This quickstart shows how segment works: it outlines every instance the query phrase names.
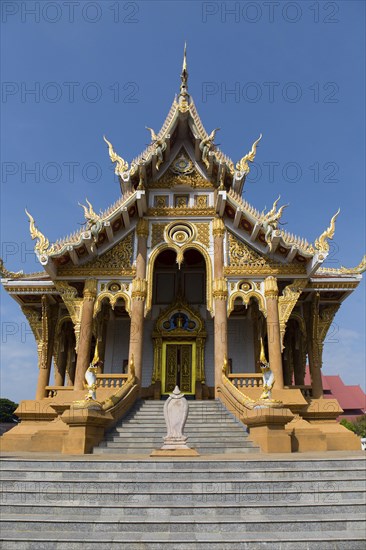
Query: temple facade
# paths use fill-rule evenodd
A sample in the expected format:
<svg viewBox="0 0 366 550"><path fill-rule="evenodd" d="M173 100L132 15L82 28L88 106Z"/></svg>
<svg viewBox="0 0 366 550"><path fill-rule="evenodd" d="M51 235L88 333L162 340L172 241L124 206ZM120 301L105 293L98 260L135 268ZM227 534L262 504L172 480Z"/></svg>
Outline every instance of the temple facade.
<svg viewBox="0 0 366 550"><path fill-rule="evenodd" d="M101 440L105 430L131 407L136 399L162 399L177 386L192 399L219 399L250 427L255 440L254 410L256 401L263 399L263 363L273 374L273 397L287 421L278 424L295 450L357 447L345 434L337 431L338 447L334 447L325 426L332 421L333 430L340 409L335 400L333 415L323 406L321 368L324 339L342 302L358 285L366 265L365 257L357 268L323 268L334 232L338 211L314 244L283 230L279 224L285 208L277 199L270 210L260 212L242 198L246 177L255 158L261 137L254 141L251 150L235 163L215 145L215 130L207 134L188 90L188 70L184 55L180 89L158 134L148 127L152 143L130 164L116 153L108 138L104 138L121 187L121 198L99 215L88 201L84 207L85 227L51 245L28 212L31 234L42 270L33 274L13 273L2 267L3 287L19 304L34 333L38 349L38 383L35 399L22 403L18 412L24 422L4 437L5 448L71 450L76 439L70 411L85 395L85 374L91 363L96 366L96 397L101 410L85 407L99 429L98 435L90 436L87 418L84 423L85 440ZM261 424L267 430L266 443L257 435L263 450L282 450L268 444L273 426L268 414ZM305 385L305 365L310 364L311 384ZM89 452L86 444L74 452Z"/></svg>

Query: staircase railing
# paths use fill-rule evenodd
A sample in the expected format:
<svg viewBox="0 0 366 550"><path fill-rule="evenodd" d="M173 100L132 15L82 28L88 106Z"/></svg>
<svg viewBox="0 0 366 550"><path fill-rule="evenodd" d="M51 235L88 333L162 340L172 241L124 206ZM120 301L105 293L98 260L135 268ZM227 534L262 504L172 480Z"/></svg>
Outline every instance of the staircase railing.
<svg viewBox="0 0 366 550"><path fill-rule="evenodd" d="M128 374L96 374L97 382L96 380L97 387L110 388L120 388L127 383L128 378Z"/></svg>
<svg viewBox="0 0 366 550"><path fill-rule="evenodd" d="M227 364L225 361L222 371L222 378L221 383L218 388L218 391L220 398L229 410L240 420L241 420L245 409L250 409L252 408L251 404L255 401L246 395L235 385L235 381L244 380L247 375L229 374L227 372ZM256 380L258 375L254 375ZM253 375L248 376L253 377Z"/></svg>
<svg viewBox="0 0 366 550"><path fill-rule="evenodd" d="M232 373L227 375L227 377L233 385L237 388L242 388L263 387L263 378L262 374L258 373L253 373L249 374L245 373Z"/></svg>

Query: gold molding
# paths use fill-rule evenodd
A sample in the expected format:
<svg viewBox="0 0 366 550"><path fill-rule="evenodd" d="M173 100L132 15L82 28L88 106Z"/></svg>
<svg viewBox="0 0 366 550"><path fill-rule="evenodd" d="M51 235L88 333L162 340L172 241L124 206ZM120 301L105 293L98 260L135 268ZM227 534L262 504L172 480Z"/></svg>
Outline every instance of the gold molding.
<svg viewBox="0 0 366 550"><path fill-rule="evenodd" d="M83 294L84 300L88 301L92 301L95 299L97 292L97 280L95 279L86 279L84 286Z"/></svg>
<svg viewBox="0 0 366 550"><path fill-rule="evenodd" d="M147 283L146 279L136 277L132 281L132 290L131 292L132 300L142 301L146 298L147 292Z"/></svg>
<svg viewBox="0 0 366 550"><path fill-rule="evenodd" d="M253 276L286 275L290 278L295 275L301 275L306 273L305 267L301 265L295 266L291 264L287 266L272 267L268 265L263 267L257 266L252 267L248 266L243 267L231 266L224 266L224 276Z"/></svg>
<svg viewBox="0 0 366 550"><path fill-rule="evenodd" d="M169 217L174 217L189 216L193 217L198 216L212 217L216 214L215 208L207 208L185 207L181 208L173 207L167 207L163 208L148 208L147 212L147 216L156 217L154 216Z"/></svg>
<svg viewBox="0 0 366 550"><path fill-rule="evenodd" d="M196 236L195 240L203 245L207 248L210 246L210 222L205 222L199 223L192 223L196 230ZM164 242L164 233L166 226L167 228L168 223L153 223L152 227L151 248L153 248L158 244Z"/></svg>
<svg viewBox="0 0 366 550"><path fill-rule="evenodd" d="M164 242L164 231L167 224L168 223L154 223L153 222L152 227L151 248L153 248L158 244L162 242Z"/></svg>
<svg viewBox="0 0 366 550"><path fill-rule="evenodd" d="M76 342L75 349L77 351L79 343L80 332L81 314L82 308L83 298L79 298L76 288L73 287L64 281L55 281L54 284L60 295L69 313L74 326L75 338Z"/></svg>
<svg viewBox="0 0 366 550"><path fill-rule="evenodd" d="M93 317L95 318L101 309L102 303L104 299L108 299L110 304L113 310L119 299L123 299L125 304L126 311L131 315L131 299L129 295L126 291L122 290L118 291L119 292L113 293L108 290L102 292L98 295L94 305Z"/></svg>
<svg viewBox="0 0 366 550"><path fill-rule="evenodd" d="M287 322L304 288L307 284L307 279L297 279L292 283L284 288L282 295L278 297L279 319L280 324L281 344L281 351L285 350L284 349L284 339L286 328Z"/></svg>
<svg viewBox="0 0 366 550"><path fill-rule="evenodd" d="M181 185L188 186L194 189L200 188L205 189L214 189L213 183L205 179L199 174L197 170L186 174L178 174L174 172L172 168L169 168L163 175L160 179L154 181L149 184L149 189L170 189ZM174 167L174 160L171 166Z"/></svg>
<svg viewBox="0 0 366 550"><path fill-rule="evenodd" d="M253 290L247 291L238 290L230 294L228 302L228 318L233 311L236 299L241 299L244 305L249 306L251 298L254 298L258 303L259 310L263 313L264 317L267 317L267 312L266 307L265 300L263 296L260 292Z"/></svg>
<svg viewBox="0 0 366 550"><path fill-rule="evenodd" d="M221 217L216 216L212 221L213 232L213 236L216 237L221 237L225 234L226 228L224 223Z"/></svg>
<svg viewBox="0 0 366 550"><path fill-rule="evenodd" d="M366 271L366 255L364 255L361 261L357 266L353 268L349 268L342 266L339 268L322 267L317 270L317 273L325 273L347 275L360 275L364 272Z"/></svg>
<svg viewBox="0 0 366 550"><path fill-rule="evenodd" d="M265 278L264 283L264 295L266 299L269 298L277 299L278 297L278 292L277 279L273 276L269 276Z"/></svg>
<svg viewBox="0 0 366 550"><path fill-rule="evenodd" d="M212 289L213 288L212 294L214 299L222 300L226 300L228 296L227 283L227 282L226 278L222 277L223 278L215 278L213 281Z"/></svg>
<svg viewBox="0 0 366 550"><path fill-rule="evenodd" d="M137 223L136 228L136 233L139 237L143 237L147 238L149 234L149 225L148 220L144 218L140 218Z"/></svg>

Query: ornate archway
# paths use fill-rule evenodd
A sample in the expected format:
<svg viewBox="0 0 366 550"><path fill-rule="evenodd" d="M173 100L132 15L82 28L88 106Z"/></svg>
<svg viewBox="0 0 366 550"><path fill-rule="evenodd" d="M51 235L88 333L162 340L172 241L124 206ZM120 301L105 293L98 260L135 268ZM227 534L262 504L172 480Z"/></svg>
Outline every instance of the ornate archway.
<svg viewBox="0 0 366 550"><path fill-rule="evenodd" d="M154 366L152 383L161 382L161 394L169 394L177 384L185 394L196 395L198 386L205 383L204 360L204 351L207 334L205 330L204 322L197 311L194 310L179 296L176 302L161 312L155 323L155 328L152 335L154 343Z"/></svg>
<svg viewBox="0 0 366 550"><path fill-rule="evenodd" d="M211 259L206 249L201 244L194 242L190 242L180 248L182 256L187 250L194 249L201 253L204 259L206 268L206 306L208 311L212 314L213 305L212 304L212 266ZM147 268L147 294L145 310L145 317L151 309L152 305L152 295L154 271L155 262L159 255L161 253L166 250L173 250L176 252L172 245L165 243L161 243L154 248L149 258Z"/></svg>

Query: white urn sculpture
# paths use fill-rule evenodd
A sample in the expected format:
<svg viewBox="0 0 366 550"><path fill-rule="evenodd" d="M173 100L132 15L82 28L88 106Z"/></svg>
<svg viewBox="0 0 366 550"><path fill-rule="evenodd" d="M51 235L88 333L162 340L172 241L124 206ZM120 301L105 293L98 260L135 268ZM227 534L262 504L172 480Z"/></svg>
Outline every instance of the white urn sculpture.
<svg viewBox="0 0 366 550"><path fill-rule="evenodd" d="M188 408L188 403L180 389L179 389L177 385L165 403L164 408L164 415L167 428L167 436L164 437L164 444L162 449L189 449L188 445L186 444L187 438L184 434L184 427L187 419L189 407Z"/></svg>
<svg viewBox="0 0 366 550"><path fill-rule="evenodd" d="M164 443L161 449L153 451L151 456L199 456L196 450L190 448L187 444L187 436L184 435L184 427L188 416L189 408L188 403L184 395L177 385L164 404L164 416L167 428L167 434L164 438Z"/></svg>

